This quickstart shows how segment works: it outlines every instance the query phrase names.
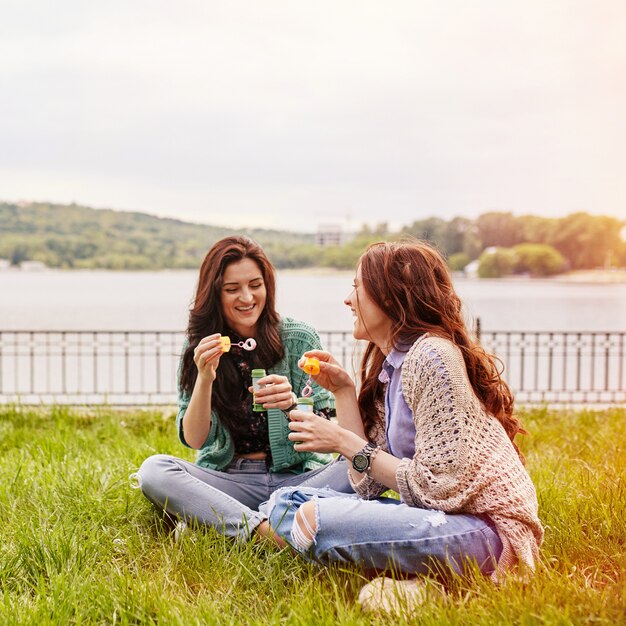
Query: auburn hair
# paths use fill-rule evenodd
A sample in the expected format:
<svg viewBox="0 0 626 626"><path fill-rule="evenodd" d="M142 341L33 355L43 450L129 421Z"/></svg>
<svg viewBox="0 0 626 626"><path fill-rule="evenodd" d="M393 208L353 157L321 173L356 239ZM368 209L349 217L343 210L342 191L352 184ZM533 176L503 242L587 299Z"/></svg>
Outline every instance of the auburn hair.
<svg viewBox="0 0 626 626"><path fill-rule="evenodd" d="M195 349L203 337L213 334L231 335L235 332L227 326L221 304L221 295L225 270L230 264L246 259L254 260L260 270L266 290L266 301L257 323L256 339L257 347L251 354L254 367L270 369L285 355L280 333L280 317L275 308L275 270L262 249L255 241L243 236L228 236L215 243L207 253L201 266L195 296L190 310L188 327L186 333L188 345L183 355L180 376L180 388L191 395L197 378L197 368L193 359ZM211 404L220 417L221 423L232 433L239 432L246 425L242 415L245 411L244 401L249 395L242 382L232 353L228 351L221 356L212 391Z"/></svg>
<svg viewBox="0 0 626 626"><path fill-rule="evenodd" d="M405 239L395 242L380 242L371 244L360 259L362 285L370 298L392 320L391 345L411 344L424 334L429 333L448 339L456 345L462 353L469 380L474 392L486 410L500 421L512 442L517 434L525 432L514 414L514 398L508 386L501 376L503 364L496 357L487 353L472 337L466 327L462 313L462 304L453 287L451 275L443 258L436 249L426 242L413 239ZM378 378L386 355L371 340L367 345L360 367L361 384L358 401L367 433L377 419L377 406L383 398L383 385ZM523 458L517 446L513 443L518 453Z"/></svg>

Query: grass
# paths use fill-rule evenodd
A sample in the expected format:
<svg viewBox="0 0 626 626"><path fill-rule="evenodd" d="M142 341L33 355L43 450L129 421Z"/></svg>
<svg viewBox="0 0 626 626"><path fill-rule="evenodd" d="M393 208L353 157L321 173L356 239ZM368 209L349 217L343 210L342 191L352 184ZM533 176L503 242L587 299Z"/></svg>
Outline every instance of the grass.
<svg viewBox="0 0 626 626"><path fill-rule="evenodd" d="M236 545L211 530L189 532L176 544L169 528L138 491L130 489L128 477L150 453L161 452L192 458L176 439L173 414L154 412L122 412L103 407L89 409L0 407L0 624L329 624L411 624L409 618L362 614L355 600L364 581L356 570L322 569L259 544ZM626 624L626 410L617 408L595 412L534 410L522 416L529 433L523 442L527 465L538 489L541 517L547 529L538 573L527 585L512 580L497 590L488 580L456 581L449 602L436 601L422 608L413 624Z"/></svg>

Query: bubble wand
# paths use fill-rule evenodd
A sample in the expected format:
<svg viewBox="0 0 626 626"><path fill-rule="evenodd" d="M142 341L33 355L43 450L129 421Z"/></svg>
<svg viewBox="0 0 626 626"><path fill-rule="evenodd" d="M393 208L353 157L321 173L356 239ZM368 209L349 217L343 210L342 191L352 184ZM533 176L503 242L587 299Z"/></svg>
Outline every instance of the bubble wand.
<svg viewBox="0 0 626 626"><path fill-rule="evenodd" d="M320 364L319 359L312 357L305 357L305 361L301 367L302 370L309 375L306 384L301 393L302 397L306 398L310 396L313 392L312 383L313 382L311 377L320 374Z"/></svg>
<svg viewBox="0 0 626 626"><path fill-rule="evenodd" d="M235 343L231 343L230 337L226 336L221 336L220 341L223 352L229 352L232 346L236 346L244 349L248 351L254 350L257 346L255 339L251 338Z"/></svg>

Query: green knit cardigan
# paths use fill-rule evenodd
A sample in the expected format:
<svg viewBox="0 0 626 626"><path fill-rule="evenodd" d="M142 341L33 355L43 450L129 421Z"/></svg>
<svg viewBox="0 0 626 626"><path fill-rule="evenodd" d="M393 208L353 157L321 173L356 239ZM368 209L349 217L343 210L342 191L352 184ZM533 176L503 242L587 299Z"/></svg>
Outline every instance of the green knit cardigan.
<svg viewBox="0 0 626 626"><path fill-rule="evenodd" d="M323 466L332 459L332 455L309 452L298 452L294 450L292 441L288 439L289 430L288 421L280 409L267 409L268 425L272 464L270 471L300 473ZM304 387L309 376L296 365L304 352L315 349L321 349L320 339L316 331L309 325L289 318L282 318L280 332L284 350L284 357L273 367L268 370L268 374L276 374L286 376L290 381L296 396ZM216 470L222 470L228 466L234 455L234 446L230 433L222 424L216 411L212 409L210 432L197 457L196 462L200 466ZM185 440L182 421L190 400L190 394L184 392L180 387L180 378L182 367L182 355L178 371L178 405L177 424L180 440L185 446L190 447ZM313 383L313 396L315 409L334 409L334 398L330 392ZM187 346L186 340L182 352L183 356Z"/></svg>

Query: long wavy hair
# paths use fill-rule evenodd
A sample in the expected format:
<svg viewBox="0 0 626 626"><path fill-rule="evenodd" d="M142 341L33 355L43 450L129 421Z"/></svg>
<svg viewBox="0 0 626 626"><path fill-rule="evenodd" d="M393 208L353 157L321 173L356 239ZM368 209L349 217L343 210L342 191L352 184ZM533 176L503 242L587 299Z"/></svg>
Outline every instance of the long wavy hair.
<svg viewBox="0 0 626 626"><path fill-rule="evenodd" d="M524 433L519 421L513 414L514 402L511 391L501 376L502 371L501 362L487 352L472 338L465 325L462 314L462 304L453 287L450 273L442 256L428 243L413 239L407 239L395 242L382 242L371 244L360 259L362 284L370 298L392 320L391 345L411 344L426 332L451 340L461 351L470 383L476 395L486 410L501 422L519 455L523 457L513 440L518 433ZM368 342L361 364L360 371L361 384L358 401L367 433L377 419L377 405L383 397L383 384L377 379L386 356L374 343Z"/></svg>
<svg viewBox="0 0 626 626"><path fill-rule="evenodd" d="M197 368L193 359L195 349L202 338L212 334L232 335L234 331L227 326L221 306L221 294L225 270L231 264L247 258L253 260L259 268L266 288L266 302L258 320L256 336L257 346L251 354L253 367L268 369L275 365L285 354L280 335L280 317L275 308L275 270L260 246L249 238L241 236L228 236L215 243L207 253L201 266L194 300L190 311L187 332L188 346L183 355L180 377L181 390L191 394L197 378ZM246 422L242 419L246 410L244 401L250 394L242 384L232 351L221 356L212 390L212 408L216 410L223 425L233 434L244 430Z"/></svg>

